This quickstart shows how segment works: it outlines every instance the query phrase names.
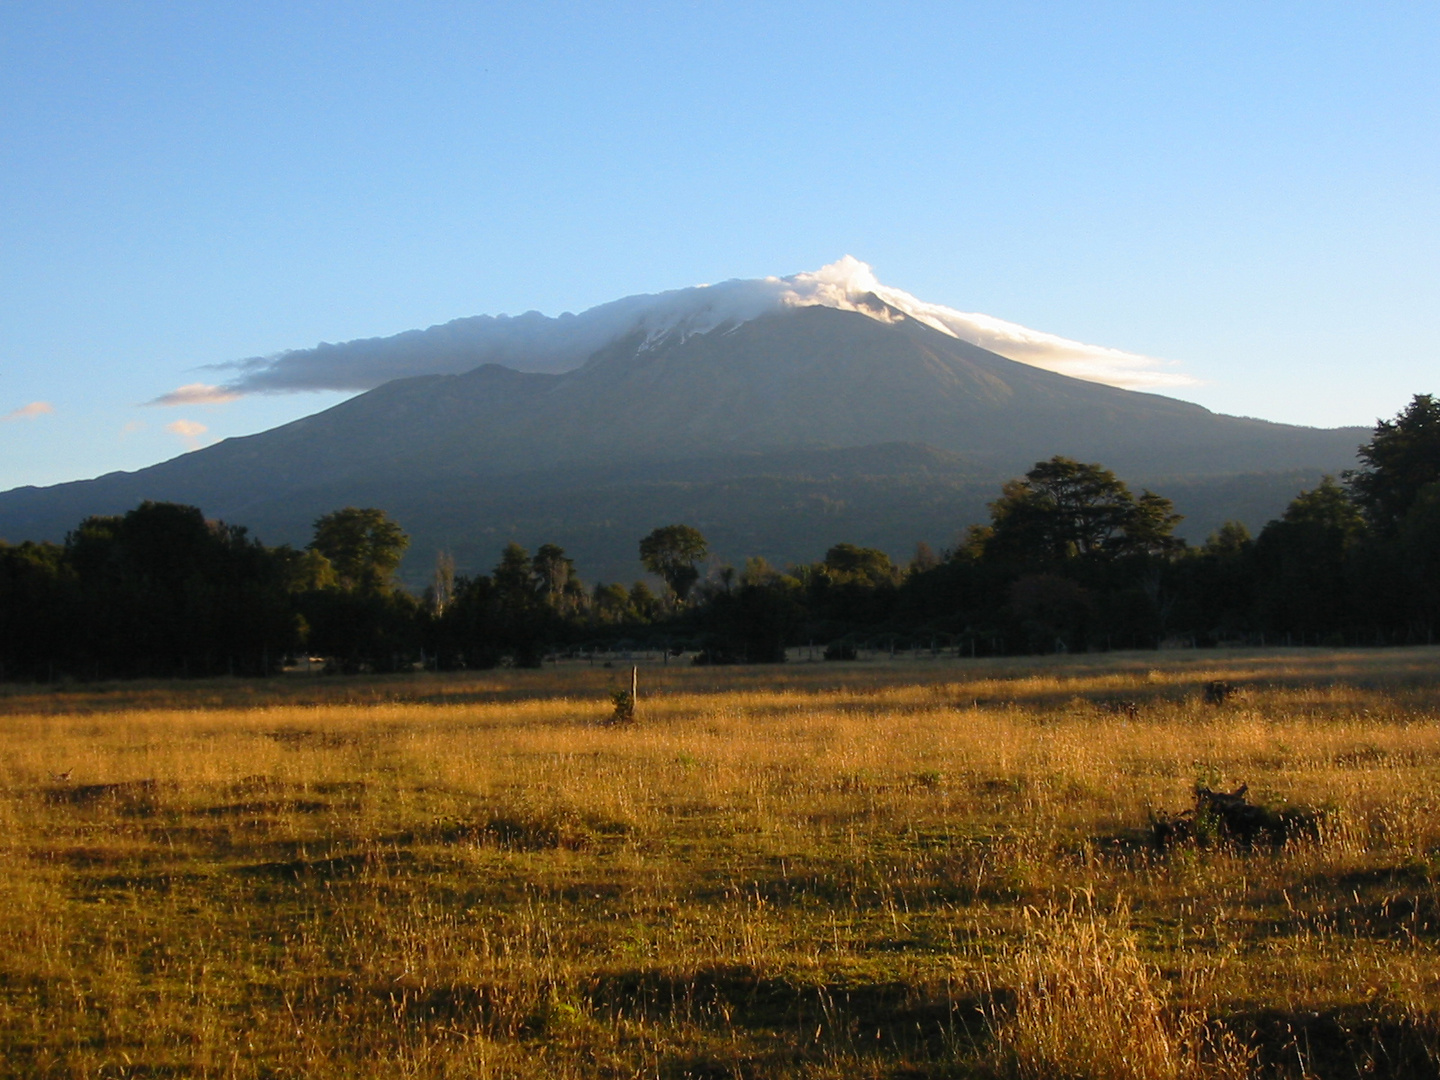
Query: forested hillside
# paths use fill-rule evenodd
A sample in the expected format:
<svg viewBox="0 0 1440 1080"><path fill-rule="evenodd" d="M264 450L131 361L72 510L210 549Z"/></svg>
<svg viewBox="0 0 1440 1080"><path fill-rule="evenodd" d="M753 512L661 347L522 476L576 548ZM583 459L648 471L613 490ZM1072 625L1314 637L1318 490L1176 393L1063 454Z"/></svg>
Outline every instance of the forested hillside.
<svg viewBox="0 0 1440 1080"><path fill-rule="evenodd" d="M1222 526L1197 547L1176 534L1181 517L1164 493L1132 490L1106 467L1056 455L994 491L986 524L972 524L940 551L920 542L906 563L873 546L836 536L822 560L778 566L758 555L735 565L714 560L704 531L688 523L668 524L632 541L648 581L585 585L562 545L508 546L489 574L456 574L453 558L441 555L424 592L402 589L394 575L409 541L399 524L380 509L347 507L319 517L306 548L266 547L238 526L208 520L194 507L150 501L122 515L87 517L60 543L0 545L0 678L23 679L271 673L297 657L320 656L337 671L536 665L548 655L641 645L692 654L701 663L780 662L789 646L819 643L830 658L852 658L861 645L948 647L971 655L1233 643L1379 644L1432 641L1440 615L1440 403L1421 394L1395 420L1382 422L1360 451L1361 467L1343 479L1322 478L1254 536L1239 522Z"/></svg>

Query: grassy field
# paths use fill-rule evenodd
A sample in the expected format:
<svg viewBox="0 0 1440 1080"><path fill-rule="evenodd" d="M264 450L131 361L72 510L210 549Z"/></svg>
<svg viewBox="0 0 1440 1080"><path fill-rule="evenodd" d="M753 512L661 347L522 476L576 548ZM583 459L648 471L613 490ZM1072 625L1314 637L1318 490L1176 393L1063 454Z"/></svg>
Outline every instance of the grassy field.
<svg viewBox="0 0 1440 1080"><path fill-rule="evenodd" d="M1127 654L1005 662L928 659L736 669L644 667L638 723L605 725L622 671L584 666L465 675L0 690L0 1072L9 1077L1048 1077L1435 1076L1440 1062L1440 786L1440 650ZM1209 835L1156 850L1151 815L1190 808L1195 785L1248 788L1255 802L1321 813L1316 831L1247 850ZM1240 687L1224 705L1206 704L1201 688L1216 678Z"/></svg>

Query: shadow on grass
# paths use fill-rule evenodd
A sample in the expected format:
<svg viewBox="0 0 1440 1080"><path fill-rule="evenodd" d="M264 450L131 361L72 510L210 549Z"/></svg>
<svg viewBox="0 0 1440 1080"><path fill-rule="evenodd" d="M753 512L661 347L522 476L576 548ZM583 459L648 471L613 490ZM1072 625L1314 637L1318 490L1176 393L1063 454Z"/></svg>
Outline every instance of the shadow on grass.
<svg viewBox="0 0 1440 1080"><path fill-rule="evenodd" d="M1227 1020L1228 1028L1246 1037L1247 1043L1258 1051L1259 1074L1264 1077L1327 1080L1360 1076L1389 1080L1435 1080L1440 1077L1440 1024L1435 1016L1425 1018L1384 1016L1353 1009L1337 1009L1320 1012L1287 1012L1264 1010L1234 1015Z"/></svg>

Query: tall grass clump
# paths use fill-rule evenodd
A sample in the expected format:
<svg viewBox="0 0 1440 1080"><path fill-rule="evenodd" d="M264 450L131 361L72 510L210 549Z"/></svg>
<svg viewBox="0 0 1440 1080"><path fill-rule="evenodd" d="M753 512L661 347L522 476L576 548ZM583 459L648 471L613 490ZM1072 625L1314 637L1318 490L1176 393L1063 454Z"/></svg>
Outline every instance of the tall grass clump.
<svg viewBox="0 0 1440 1080"><path fill-rule="evenodd" d="M1025 911L1026 937L1001 976L1014 992L1013 1005L995 1020L995 1035L1003 1067L1020 1080L1237 1080L1250 1075L1250 1054L1232 1037L1210 1026L1194 1008L1177 1008L1157 971L1143 960L1126 908L1120 904L1107 911L1098 906L1092 892L1073 893L1067 905Z"/></svg>

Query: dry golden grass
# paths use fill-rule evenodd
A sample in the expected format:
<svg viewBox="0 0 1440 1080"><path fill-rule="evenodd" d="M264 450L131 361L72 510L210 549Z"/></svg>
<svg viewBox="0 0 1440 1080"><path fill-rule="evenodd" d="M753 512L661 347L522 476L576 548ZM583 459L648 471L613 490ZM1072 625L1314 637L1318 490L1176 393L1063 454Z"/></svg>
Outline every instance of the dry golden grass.
<svg viewBox="0 0 1440 1080"><path fill-rule="evenodd" d="M1440 1053L1437 868L1440 864L1440 651L1142 654L1003 662L931 660L740 669L646 668L638 724L605 726L616 672L584 666L452 677L7 689L0 702L0 1061L12 1076L1173 1077L1435 1075ZM1194 783L1249 786L1266 803L1325 809L1319 836L1257 851L1182 846L1162 854L1145 843L1150 812L1188 807ZM1202 703L1201 686L1213 678L1239 683L1242 692L1220 708Z"/></svg>

